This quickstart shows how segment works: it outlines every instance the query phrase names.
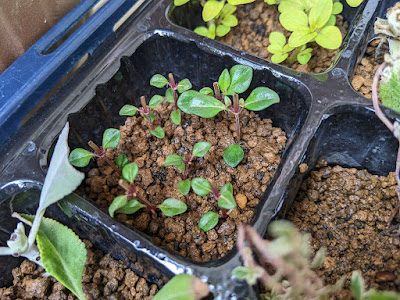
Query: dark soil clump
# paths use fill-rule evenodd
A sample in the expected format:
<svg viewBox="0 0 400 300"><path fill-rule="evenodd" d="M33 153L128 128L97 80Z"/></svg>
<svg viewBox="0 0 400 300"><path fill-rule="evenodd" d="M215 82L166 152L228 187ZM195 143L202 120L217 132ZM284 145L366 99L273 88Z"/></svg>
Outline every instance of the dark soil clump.
<svg viewBox="0 0 400 300"><path fill-rule="evenodd" d="M152 299L158 290L156 284L148 284L145 279L138 276L132 270L128 268L120 261L114 260L109 254L105 255L99 250L92 249L92 245L90 241L85 241L88 251L87 259L83 275L83 290L88 300L109 299L144 299L148 300ZM0 299L5 300L17 299L26 300L30 299L53 300L70 300L77 299L74 295L53 277L41 277L45 272L43 268L39 267L34 263L26 259L21 265L13 270L13 286L6 288L0 288Z"/></svg>
<svg viewBox="0 0 400 300"><path fill-rule="evenodd" d="M288 219L294 222L298 228L311 234L311 245L315 251L324 245L327 249L327 255L323 265L317 272L327 284L333 284L344 274L347 278L347 283L344 290L338 295L339 299L352 299L348 284L353 270L360 270L368 287L383 290L400 290L400 264L399 237L390 237L382 234L386 227L395 207L399 201L396 194L396 182L394 173L384 176L371 175L365 170L358 170L354 168L347 169L339 166L329 167L325 161L320 161L308 179L304 182L288 215Z"/></svg>
<svg viewBox="0 0 400 300"><path fill-rule="evenodd" d="M234 169L224 163L223 153L230 145L236 142L236 130L234 118L226 113L221 113L213 119L204 119L183 113L181 125L174 125L168 117L173 106L165 103L156 108L155 126L162 126L166 135L164 139L158 139L150 134L147 122L143 117L128 117L124 126L121 127L121 142L116 151L109 151L107 155L111 160L121 153L126 153L130 162L136 162L139 168L139 174L135 181L138 192L156 206L168 198L176 198L185 202L189 208L186 213L173 217L166 217L158 211L156 216L143 209L133 215L117 214L117 218L127 225L132 226L152 237L154 243L165 247L180 255L189 257L196 261L208 261L222 257L233 248L236 238L236 225L250 222L254 214L254 210L279 164L286 141L285 133L281 129L272 127L271 119L260 119L258 115L252 112L243 112L240 117L242 132L241 145L245 153L244 160ZM226 219L220 218L218 225L206 233L198 228L198 222L203 214L209 211L219 212L216 199L210 196L201 197L191 192L185 197L178 190L177 184L182 180L182 174L174 166L164 167L164 162L167 156L175 153L182 154L192 151L194 144L202 141L210 142L212 146L205 157L195 159L190 166L188 179L199 177L212 181L219 189L228 182L232 183L238 207L231 211ZM89 198L106 211L115 197L123 194L123 190L117 185L119 177L111 168L99 160L99 167L91 170L86 181L86 192Z"/></svg>
<svg viewBox="0 0 400 300"><path fill-rule="evenodd" d="M237 26L233 28L226 36L217 39L224 43L233 47L250 53L259 57L271 60L271 55L266 48L270 45L268 38L271 32L276 31L282 32L288 38L291 34L282 27L279 21L279 13L276 5L269 5L261 0L246 5L240 6L235 13L239 22ZM309 44L309 47L313 48L312 57L307 64L301 65L297 62L290 67L302 72L313 73L319 73L324 71L330 67L339 51L339 49L333 50L329 50L321 47L314 42ZM342 33L343 38L347 33L348 24L343 21L342 15L337 15L337 21L336 25Z"/></svg>

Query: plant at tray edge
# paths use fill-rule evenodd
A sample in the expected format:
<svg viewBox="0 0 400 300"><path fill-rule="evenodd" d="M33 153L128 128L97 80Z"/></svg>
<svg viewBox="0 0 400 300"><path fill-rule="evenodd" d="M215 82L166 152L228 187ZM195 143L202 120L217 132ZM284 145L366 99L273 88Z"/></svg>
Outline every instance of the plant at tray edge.
<svg viewBox="0 0 400 300"><path fill-rule="evenodd" d="M237 244L238 249L245 265L234 268L232 275L239 280L246 280L248 284L253 285L259 280L268 292L262 296L266 299L324 299L341 288L345 281L346 277L344 275L334 286L324 286L323 282L313 270L322 265L325 255L325 249L321 248L312 259L312 250L309 243L309 234L299 232L295 226L290 222L285 220L280 220L271 222L268 229L271 235L274 239L270 241L262 239L252 227L243 224L239 226ZM270 266L276 273L270 274L263 266ZM252 247L257 255L257 260L253 256L253 252Z"/></svg>
<svg viewBox="0 0 400 300"><path fill-rule="evenodd" d="M227 111L231 113L235 116L237 141L240 141L240 123L239 116L243 109L247 109L253 111L260 111L280 101L278 94L274 91L266 87L258 87L251 91L246 100L239 98L239 94L244 93L249 87L251 83L253 75L253 68L243 65L235 65L230 70L224 69L219 77L218 82L213 83L214 91L210 88L206 87L200 90L199 92L192 90L182 93L178 100L178 105L181 110L189 114L194 114L204 118L212 118L222 111Z"/></svg>
<svg viewBox="0 0 400 300"><path fill-rule="evenodd" d="M189 167L195 157L204 157L212 145L208 142L197 142L193 147L192 154L185 153L185 155L181 156L176 154L172 154L167 157L164 163L164 166L169 166L174 165L179 171L183 173L183 180L178 183L178 188L182 194L182 195L186 196L190 191L191 181L187 179Z"/></svg>
<svg viewBox="0 0 400 300"><path fill-rule="evenodd" d="M129 214L133 214L143 207L150 211L156 216L156 209L159 209L168 217L177 215L183 213L187 210L187 205L180 200L173 198L169 198L159 205L154 205L146 199L138 194L136 186L134 185L134 181L139 172L137 164L133 162L124 166L122 170L122 179L119 180L119 185L125 190L125 194L116 197L109 207L109 213L111 217L114 217L115 212Z"/></svg>
<svg viewBox="0 0 400 300"><path fill-rule="evenodd" d="M154 109L159 103L163 102L164 98L158 95L154 95L151 99L148 106L146 103L146 100L144 96L140 98L142 106L138 108L132 105L125 105L120 109L119 114L122 116L133 116L139 111L143 118L147 121L149 125L150 133L157 138L162 139L165 137L165 133L163 129L154 125L155 115L151 111L151 109Z"/></svg>
<svg viewBox="0 0 400 300"><path fill-rule="evenodd" d="M358 271L353 271L350 283L352 294L354 299L359 300L370 300L374 299L379 300L393 300L400 299L400 294L392 291L377 291L373 289L366 291L365 286L364 280L362 274Z"/></svg>
<svg viewBox="0 0 400 300"><path fill-rule="evenodd" d="M186 78L180 81L176 84L173 74L169 72L168 76L169 80L160 74L154 74L150 80L150 85L154 86L158 88L162 88L166 86L170 86L168 87L165 93L165 99L170 103L174 103L174 109L170 114L172 122L178 126L181 122L181 111L177 105L177 101L179 97L179 94L191 89L192 85L190 81ZM155 100L152 105L151 100L149 106L154 108L163 102L163 97L157 95L152 98L156 98L156 102Z"/></svg>
<svg viewBox="0 0 400 300"><path fill-rule="evenodd" d="M85 245L80 241L78 236L69 228L54 220L43 217L47 207L57 202L75 190L80 184L84 178L84 174L76 170L69 162L68 156L69 150L67 142L69 126L68 122L59 136L42 189L39 202L39 206L34 216L15 213L12 215L31 227L28 237L25 234L25 229L23 223L18 223L17 227L7 242L8 247L0 247L0 255L4 255L23 256L41 266L80 299L86 299L82 289L82 275L86 260L86 252Z"/></svg>

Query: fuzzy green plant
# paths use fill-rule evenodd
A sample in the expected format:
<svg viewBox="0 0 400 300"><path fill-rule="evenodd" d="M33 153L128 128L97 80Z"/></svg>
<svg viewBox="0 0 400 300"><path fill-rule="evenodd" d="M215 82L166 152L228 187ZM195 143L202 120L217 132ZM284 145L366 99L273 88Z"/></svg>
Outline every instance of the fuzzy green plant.
<svg viewBox="0 0 400 300"><path fill-rule="evenodd" d="M23 214L13 213L13 217L17 218L21 221L7 242L7 247L0 247L0 255L11 255L16 257L21 256L26 258L43 267L50 274L77 296L81 300L86 299L82 289L82 277L86 259L86 251L84 243L80 241L79 237L70 229L57 221L44 217L45 209L60 200L75 190L80 184L84 178L84 174L78 171L69 163L68 156L69 150L67 142L69 126L67 124L59 136L49 167L40 196L39 206L34 216ZM27 237L23 223L27 224L31 229Z"/></svg>
<svg viewBox="0 0 400 300"><path fill-rule="evenodd" d="M400 299L400 294L395 292L387 291L377 291L373 289L366 291L364 280L362 274L358 271L353 271L350 284L352 293L354 299L359 300L393 300Z"/></svg>
<svg viewBox="0 0 400 300"><path fill-rule="evenodd" d="M145 208L150 211L156 216L156 209L161 210L163 214L169 217L184 213L187 209L187 205L180 200L173 198L169 198L159 205L154 205L148 201L148 200L137 193L137 189L134 183L135 179L139 173L139 170L137 164L133 162L125 165L122 170L122 179L119 180L119 185L125 190L125 194L116 197L111 204L109 208L109 213L112 218L116 212L117 213L133 214L142 208Z"/></svg>

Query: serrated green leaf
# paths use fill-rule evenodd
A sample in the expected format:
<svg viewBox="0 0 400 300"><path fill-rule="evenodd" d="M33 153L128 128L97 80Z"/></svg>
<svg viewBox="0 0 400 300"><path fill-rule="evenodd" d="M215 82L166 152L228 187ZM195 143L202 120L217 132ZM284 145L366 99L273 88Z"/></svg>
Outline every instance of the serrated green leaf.
<svg viewBox="0 0 400 300"><path fill-rule="evenodd" d="M174 0L174 5L176 6L180 6L185 4L191 0Z"/></svg>
<svg viewBox="0 0 400 300"><path fill-rule="evenodd" d="M208 291L207 285L201 282L201 280L191 275L184 274L180 274L173 277L155 296L153 300L193 300L200 299L201 296L207 295ZM200 294L198 289L199 285L201 287ZM196 288L193 287L196 286Z"/></svg>
<svg viewBox="0 0 400 300"><path fill-rule="evenodd" d="M190 114L194 114L204 118L211 118L218 114L221 111L226 109L223 103L222 103L213 97L205 95L193 90L185 92L181 94L178 100L178 107L184 112Z"/></svg>
<svg viewBox="0 0 400 300"><path fill-rule="evenodd" d="M274 63L278 64L284 61L288 56L288 54L286 53L282 54L275 54L271 57L271 61Z"/></svg>
<svg viewBox="0 0 400 300"><path fill-rule="evenodd" d="M205 4L203 8L202 15L203 20L206 22L207 22L215 18L221 11L224 6L224 1L222 1L208 0Z"/></svg>
<svg viewBox="0 0 400 300"><path fill-rule="evenodd" d="M211 186L207 179L201 178L194 178L191 183L193 191L198 195L200 196L204 196L208 195L211 191Z"/></svg>
<svg viewBox="0 0 400 300"><path fill-rule="evenodd" d="M192 85L189 79L185 79L181 80L178 84L178 91L179 93L183 93L183 92L191 89L192 87Z"/></svg>
<svg viewBox="0 0 400 300"><path fill-rule="evenodd" d="M134 162L127 164L122 170L122 176L127 182L132 183L133 183L137 175L138 175L139 171L137 164Z"/></svg>
<svg viewBox="0 0 400 300"><path fill-rule="evenodd" d="M168 88L165 93L166 100L170 103L174 103L173 91L172 88Z"/></svg>
<svg viewBox="0 0 400 300"><path fill-rule="evenodd" d="M298 10L289 10L280 14L279 19L280 22L285 29L289 31L294 31L300 27L307 27L308 25L308 18L306 14L302 11Z"/></svg>
<svg viewBox="0 0 400 300"><path fill-rule="evenodd" d="M114 217L114 213L120 208L122 208L128 201L128 197L125 195L122 195L115 197L113 201L110 205L108 209L109 214L112 218Z"/></svg>
<svg viewBox="0 0 400 300"><path fill-rule="evenodd" d="M221 91L223 92L227 91L230 85L231 81L230 75L228 70L226 69L225 68L219 77L218 81L218 85Z"/></svg>
<svg viewBox="0 0 400 300"><path fill-rule="evenodd" d="M224 17L221 22L224 25L230 27L234 27L238 25L238 18L237 20L236 16L232 15L228 15Z"/></svg>
<svg viewBox="0 0 400 300"><path fill-rule="evenodd" d="M191 181L188 179L181 181L178 183L178 188L182 194L184 196L185 196L189 193L191 185Z"/></svg>
<svg viewBox="0 0 400 300"><path fill-rule="evenodd" d="M217 225L219 220L219 216L217 213L210 211L209 211L200 218L198 225L199 228L205 232L206 232L212 229Z"/></svg>
<svg viewBox="0 0 400 300"><path fill-rule="evenodd" d="M236 11L237 7L234 5L232 5L228 3L226 3L221 11L220 16L220 17L224 17L230 15L231 15Z"/></svg>
<svg viewBox="0 0 400 300"><path fill-rule="evenodd" d="M198 26L200 27L196 27L194 30L195 33L199 35L207 37L208 35L208 28L204 26Z"/></svg>
<svg viewBox="0 0 400 300"><path fill-rule="evenodd" d="M94 155L93 153L81 148L77 148L72 151L71 152L69 156L69 160L72 165L78 167L84 167L88 165L92 157L93 159Z"/></svg>
<svg viewBox="0 0 400 300"><path fill-rule="evenodd" d="M138 110L135 106L131 105L125 105L120 109L119 114L119 115L124 116L134 116Z"/></svg>
<svg viewBox="0 0 400 300"><path fill-rule="evenodd" d="M244 157L244 153L242 148L237 144L234 144L230 146L224 151L223 158L227 165L228 165L233 168L234 168L241 162Z"/></svg>
<svg viewBox="0 0 400 300"><path fill-rule="evenodd" d="M249 110L254 111L259 111L264 109L272 105L272 104L279 103L280 99L277 93L274 91L266 87L258 87L251 92L249 96L246 100L244 104L244 107Z"/></svg>
<svg viewBox="0 0 400 300"><path fill-rule="evenodd" d="M400 75L395 71L396 69L397 68L393 67L390 79L385 83L381 81L380 86L380 94L382 101L383 105L387 106L396 111L400 112Z"/></svg>
<svg viewBox="0 0 400 300"><path fill-rule="evenodd" d="M116 149L120 141L121 134L119 130L118 129L110 128L106 130L105 131L103 135L102 145L104 149Z"/></svg>
<svg viewBox="0 0 400 300"><path fill-rule="evenodd" d="M67 123L60 134L54 150L40 196L39 205L39 210L47 208L50 205L60 200L75 190L80 184L84 178L84 174L76 170L69 161L68 154L69 154L68 139L69 123Z"/></svg>
<svg viewBox="0 0 400 300"><path fill-rule="evenodd" d="M333 15L340 14L343 10L343 4L340 2L334 2L333 5L332 9L332 13Z"/></svg>
<svg viewBox="0 0 400 300"><path fill-rule="evenodd" d="M85 265L87 252L84 243L80 241L78 236L70 229L57 221L47 218L42 218L38 234L36 238L41 260L46 271L54 277L72 292L80 299L86 299L82 289L82 278L83 270ZM33 216L22 215L32 222Z"/></svg>
<svg viewBox="0 0 400 300"><path fill-rule="evenodd" d="M228 90L227 95L231 95L234 93L240 94L246 91L249 87L251 83L253 74L253 70L251 67L243 65L236 65L231 68L230 73L231 83Z"/></svg>
<svg viewBox="0 0 400 300"><path fill-rule="evenodd" d="M206 87L202 88L199 92L202 94L212 96L214 95L214 91L210 88L209 87Z"/></svg>
<svg viewBox="0 0 400 300"><path fill-rule="evenodd" d="M317 32L310 32L310 29L307 27L302 27L297 29L293 32L289 38L288 44L292 47L296 48L304 45L311 41L317 36Z"/></svg>
<svg viewBox="0 0 400 300"><path fill-rule="evenodd" d="M235 200L231 191L229 190L222 190L221 188L220 194L221 194L219 198L218 199L218 206L220 207L228 210L233 209L237 207L237 204Z"/></svg>
<svg viewBox="0 0 400 300"><path fill-rule="evenodd" d="M347 2L349 6L354 7L356 7L360 5L363 1L364 0L346 0L346 2Z"/></svg>
<svg viewBox="0 0 400 300"><path fill-rule="evenodd" d="M168 80L163 76L159 74L155 74L150 80L150 85L153 86L158 87L156 88L161 88L168 84Z"/></svg>
<svg viewBox="0 0 400 300"><path fill-rule="evenodd" d="M129 201L123 206L116 210L116 212L121 213L128 214L132 214L136 213L139 209L146 207L145 205L134 199Z"/></svg>
<svg viewBox="0 0 400 300"><path fill-rule="evenodd" d="M195 157L204 157L207 153L208 151L211 147L212 146L211 143L207 142L199 142L194 145L192 155Z"/></svg>
<svg viewBox="0 0 400 300"><path fill-rule="evenodd" d="M120 154L116 159L115 162L118 167L122 169L123 167L129 163L128 159L126 155L126 154L122 153L124 154Z"/></svg>
<svg viewBox="0 0 400 300"><path fill-rule="evenodd" d="M358 271L353 271L350 284L353 297L357 300L359 300L363 299L363 297L365 290L364 284L364 280L360 272Z"/></svg>
<svg viewBox="0 0 400 300"><path fill-rule="evenodd" d="M179 125L181 122L181 111L182 110L178 109L171 112L171 120L172 120L174 124Z"/></svg>
<svg viewBox="0 0 400 300"><path fill-rule="evenodd" d="M335 49L339 48L342 42L342 36L340 30L335 26L326 26L316 35L315 40L319 45L327 49Z"/></svg>
<svg viewBox="0 0 400 300"><path fill-rule="evenodd" d="M170 217L183 213L187 210L187 205L183 202L180 200L172 198L168 198L170 199L167 199L160 205L158 207L163 213L165 216Z"/></svg>
<svg viewBox="0 0 400 300"><path fill-rule="evenodd" d="M162 96L158 95L154 95L151 99L148 106L149 106L149 108L153 109L163 102L164 100L164 98Z"/></svg>
<svg viewBox="0 0 400 300"><path fill-rule="evenodd" d="M314 3L308 15L308 20L312 33L315 29L322 28L327 23L329 18L332 14L333 2L332 0L319 0Z"/></svg>
<svg viewBox="0 0 400 300"><path fill-rule="evenodd" d="M150 133L154 136L161 139L165 137L165 133L163 129L161 127L157 127L155 130L151 130Z"/></svg>
<svg viewBox="0 0 400 300"><path fill-rule="evenodd" d="M216 36L221 37L225 36L231 29L231 27L224 25L218 25L216 29Z"/></svg>
<svg viewBox="0 0 400 300"><path fill-rule="evenodd" d="M286 43L286 37L280 32L271 32L271 34L269 36L269 42L272 44L269 46L273 46L272 45L277 48L282 49ZM268 50L269 52L274 53L269 50Z"/></svg>

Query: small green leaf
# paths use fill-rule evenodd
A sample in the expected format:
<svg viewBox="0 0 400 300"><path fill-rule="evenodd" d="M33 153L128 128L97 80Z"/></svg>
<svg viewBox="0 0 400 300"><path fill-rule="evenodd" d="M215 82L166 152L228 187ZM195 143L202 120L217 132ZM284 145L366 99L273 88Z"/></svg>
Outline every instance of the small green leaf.
<svg viewBox="0 0 400 300"><path fill-rule="evenodd" d="M365 292L364 280L360 272L358 271L353 271L350 284L353 297L357 300L359 300L363 299L363 296Z"/></svg>
<svg viewBox="0 0 400 300"><path fill-rule="evenodd" d="M165 93L166 99L169 103L174 103L173 91L172 88L168 88Z"/></svg>
<svg viewBox="0 0 400 300"><path fill-rule="evenodd" d="M154 114L150 112L149 115L151 121L154 122L155 118L155 115Z"/></svg>
<svg viewBox="0 0 400 300"><path fill-rule="evenodd" d="M236 16L232 15L228 15L224 17L221 22L224 25L230 27L234 27L238 25L238 18L237 20Z"/></svg>
<svg viewBox="0 0 400 300"><path fill-rule="evenodd" d="M126 155L127 154L121 154L116 158L115 162L118 167L122 169L123 167L129 163L128 159Z"/></svg>
<svg viewBox="0 0 400 300"><path fill-rule="evenodd" d="M180 6L185 4L191 0L174 0L174 5L176 6Z"/></svg>
<svg viewBox="0 0 400 300"><path fill-rule="evenodd" d="M192 155L195 157L201 157L205 156L210 148L211 148L212 144L208 142L199 142L194 145Z"/></svg>
<svg viewBox="0 0 400 300"><path fill-rule="evenodd" d="M224 96L224 103L226 107L228 107L232 105L232 101L231 100L228 96Z"/></svg>
<svg viewBox="0 0 400 300"><path fill-rule="evenodd" d="M113 218L114 218L114 214L118 209L123 207L128 201L128 197L125 195L120 195L115 198L109 207L108 211L110 216Z"/></svg>
<svg viewBox="0 0 400 300"><path fill-rule="evenodd" d="M311 52L312 52L312 48L306 48L306 49L302 51L297 55L297 59L300 64L307 64L310 59L312 55Z"/></svg>
<svg viewBox="0 0 400 300"><path fill-rule="evenodd" d="M300 27L307 27L308 25L308 18L306 14L302 11L298 10L290 10L284 12L280 14L279 19L280 22L285 29L289 31L294 31Z"/></svg>
<svg viewBox="0 0 400 300"><path fill-rule="evenodd" d="M208 0L205 4L203 8L202 15L203 20L206 22L207 22L211 20L217 16L220 13L224 6L224 1L222 1Z"/></svg>
<svg viewBox="0 0 400 300"><path fill-rule="evenodd" d="M185 196L189 193L191 185L191 181L188 179L181 181L178 183L178 188L182 194L184 196Z"/></svg>
<svg viewBox="0 0 400 300"><path fill-rule="evenodd" d="M342 36L340 30L335 26L326 26L319 32L315 39L316 42L321 46L327 49L331 49L331 50L339 48L342 42Z"/></svg>
<svg viewBox="0 0 400 300"><path fill-rule="evenodd" d="M326 254L326 249L325 247L321 247L317 252L314 257L314 258L311 263L310 268L313 269L319 268L323 264Z"/></svg>
<svg viewBox="0 0 400 300"><path fill-rule="evenodd" d="M183 164L184 166L184 156L180 156L176 154L172 154L168 156L167 156L166 160L165 158L164 166L170 166L172 165L177 166Z"/></svg>
<svg viewBox="0 0 400 300"><path fill-rule="evenodd" d="M227 165L228 164L230 167L234 168L241 162L244 157L244 153L242 148L237 144L234 144L230 146L224 151L223 158Z"/></svg>
<svg viewBox="0 0 400 300"><path fill-rule="evenodd" d="M170 217L183 213L187 210L187 205L183 202L180 200L172 198L168 198L170 199L167 199L160 205L158 207L163 213L165 216Z"/></svg>
<svg viewBox="0 0 400 300"><path fill-rule="evenodd" d="M194 276L185 274L181 274L173 277L155 296L153 300L192 300L201 299L209 293L208 286L199 279Z"/></svg>
<svg viewBox="0 0 400 300"><path fill-rule="evenodd" d="M315 32L311 32L309 28L307 27L302 27L297 29L296 29L291 35L288 42L290 46L295 48L298 47L302 46L313 40L317 35L317 33Z"/></svg>
<svg viewBox="0 0 400 300"><path fill-rule="evenodd" d="M189 79L185 79L181 80L178 84L178 91L179 93L183 93L183 92L191 89L192 87L192 85Z"/></svg>
<svg viewBox="0 0 400 300"><path fill-rule="evenodd" d="M263 273L261 267L254 267L254 268L249 266L243 267L245 266L239 266L235 268L234 268L232 272L232 275L236 278L242 280L246 280L246 282L250 285L254 285L257 281L257 279L261 277Z"/></svg>
<svg viewBox="0 0 400 300"><path fill-rule="evenodd" d="M306 7L305 6L303 2L304 1L292 0L286 0L284 1L280 1L280 3L278 7L278 11L281 13L284 13L285 11L294 10L304 11ZM269 2L275 2L275 3L272 4L276 4L276 2L275 0L271 1L267 1L269 0L266 1L269 5L273 5Z"/></svg>
<svg viewBox="0 0 400 300"><path fill-rule="evenodd" d="M210 211L209 211L201 217L200 221L199 219L198 227L205 232L206 232L212 229L217 225L219 220L219 216L217 213Z"/></svg>
<svg viewBox="0 0 400 300"><path fill-rule="evenodd" d="M158 95L154 95L151 99L148 106L149 106L149 108L153 109L163 102L164 100L164 98L162 96Z"/></svg>
<svg viewBox="0 0 400 300"><path fill-rule="evenodd" d="M221 11L221 12L220 16L223 17L231 15L236 11L237 7L234 5L232 5L228 3L226 3Z"/></svg>
<svg viewBox="0 0 400 300"><path fill-rule="evenodd" d="M331 15L327 23L326 22L326 26L335 26L336 22L336 19L335 15Z"/></svg>
<svg viewBox="0 0 400 300"><path fill-rule="evenodd" d="M227 193L225 192L232 194L233 196L233 187L231 183L227 183L221 188L220 193Z"/></svg>
<svg viewBox="0 0 400 300"><path fill-rule="evenodd" d="M178 107L184 112L190 114L194 114L204 118L211 118L218 114L221 111L226 109L223 103L222 103L213 97L205 95L193 90L185 92L181 94L178 100Z"/></svg>
<svg viewBox="0 0 400 300"><path fill-rule="evenodd" d="M333 15L340 14L343 10L343 4L340 2L334 2L333 5L332 9L332 13Z"/></svg>
<svg viewBox="0 0 400 300"><path fill-rule="evenodd" d="M150 133L154 136L161 139L165 137L165 133L163 129L161 127L157 127L155 130L151 130Z"/></svg>
<svg viewBox="0 0 400 300"><path fill-rule="evenodd" d="M208 87L206 87L202 88L199 92L202 94L212 96L214 95L214 93L212 89Z"/></svg>
<svg viewBox="0 0 400 300"><path fill-rule="evenodd" d="M346 0L346 2L347 2L349 6L353 7L357 7L364 1L362 0Z"/></svg>
<svg viewBox="0 0 400 300"><path fill-rule="evenodd" d="M284 54L275 54L271 57L271 61L274 63L278 64L284 61L288 56L288 54L286 53Z"/></svg>
<svg viewBox="0 0 400 300"><path fill-rule="evenodd" d="M228 70L226 69L225 68L219 77L218 81L218 85L220 89L222 92L226 92L228 89L230 85L231 81L230 75Z"/></svg>
<svg viewBox="0 0 400 300"><path fill-rule="evenodd" d="M249 96L246 100L244 104L244 107L249 110L254 111L259 111L264 109L272 105L272 104L279 103L280 100L278 94L274 91L266 87L258 87L251 92Z"/></svg>
<svg viewBox="0 0 400 300"><path fill-rule="evenodd" d="M94 155L93 153L81 148L76 148L70 153L69 158L70 163L74 166L79 167L84 167L88 165L92 157L94 157Z"/></svg>
<svg viewBox="0 0 400 300"><path fill-rule="evenodd" d="M207 37L208 35L208 28L204 26L198 26L200 27L196 27L194 30L195 33L199 35Z"/></svg>
<svg viewBox="0 0 400 300"><path fill-rule="evenodd" d="M105 130L105 131L103 135L102 145L104 149L116 149L120 141L121 134L119 130L117 129L112 128Z"/></svg>
<svg viewBox="0 0 400 300"><path fill-rule="evenodd" d="M235 93L239 94L245 92L249 87L251 83L253 74L253 70L251 67L243 65L236 65L232 67L230 71L231 83L229 87L228 92L225 94L231 95Z"/></svg>
<svg viewBox="0 0 400 300"><path fill-rule="evenodd" d="M269 40L272 46L273 45L280 46L277 48L283 48L286 43L286 37L280 32L271 32L271 34L269 36ZM269 52L273 53L275 52L271 52L273 51L268 50Z"/></svg>
<svg viewBox="0 0 400 300"><path fill-rule="evenodd" d="M134 162L126 165L122 170L122 176L127 182L132 183L133 183L135 179L139 172L139 170L137 164Z"/></svg>
<svg viewBox="0 0 400 300"><path fill-rule="evenodd" d="M207 36L207 37L211 39L215 39L216 31L216 26L213 22L212 24L210 24L208 29Z"/></svg>
<svg viewBox="0 0 400 300"><path fill-rule="evenodd" d="M218 25L216 29L216 34L218 37L222 37L226 35L231 29L232 28L228 26L221 24L223 25Z"/></svg>
<svg viewBox="0 0 400 300"><path fill-rule="evenodd" d="M224 190L224 192L221 188L220 194L221 194L219 198L218 199L218 206L220 207L228 210L233 209L237 207L237 204L233 196L232 192L228 190Z"/></svg>
<svg viewBox="0 0 400 300"><path fill-rule="evenodd" d="M153 86L158 87L156 88L161 88L168 84L168 80L163 76L159 74L155 74L150 80L150 85Z"/></svg>
<svg viewBox="0 0 400 300"><path fill-rule="evenodd" d="M192 188L195 193L200 196L204 196L208 195L211 191L211 186L207 179L201 178L194 178L192 181Z"/></svg>
<svg viewBox="0 0 400 300"><path fill-rule="evenodd" d="M119 115L124 116L134 116L138 110L135 106L129 105L125 105L120 109L119 114Z"/></svg>
<svg viewBox="0 0 400 300"><path fill-rule="evenodd" d="M172 120L174 124L179 125L181 122L181 111L182 110L178 109L171 112L171 120Z"/></svg>
<svg viewBox="0 0 400 300"><path fill-rule="evenodd" d="M332 14L333 2L332 0L319 0L314 3L314 4L311 9L308 16L308 20L312 33L315 29L322 28L327 23L329 18Z"/></svg>
<svg viewBox="0 0 400 300"><path fill-rule="evenodd" d="M116 210L117 213L132 214L136 213L139 209L146 207L145 205L134 199L129 201L123 206Z"/></svg>
<svg viewBox="0 0 400 300"><path fill-rule="evenodd" d="M254 2L254 0L228 0L228 3L232 5L238 5L250 3Z"/></svg>

